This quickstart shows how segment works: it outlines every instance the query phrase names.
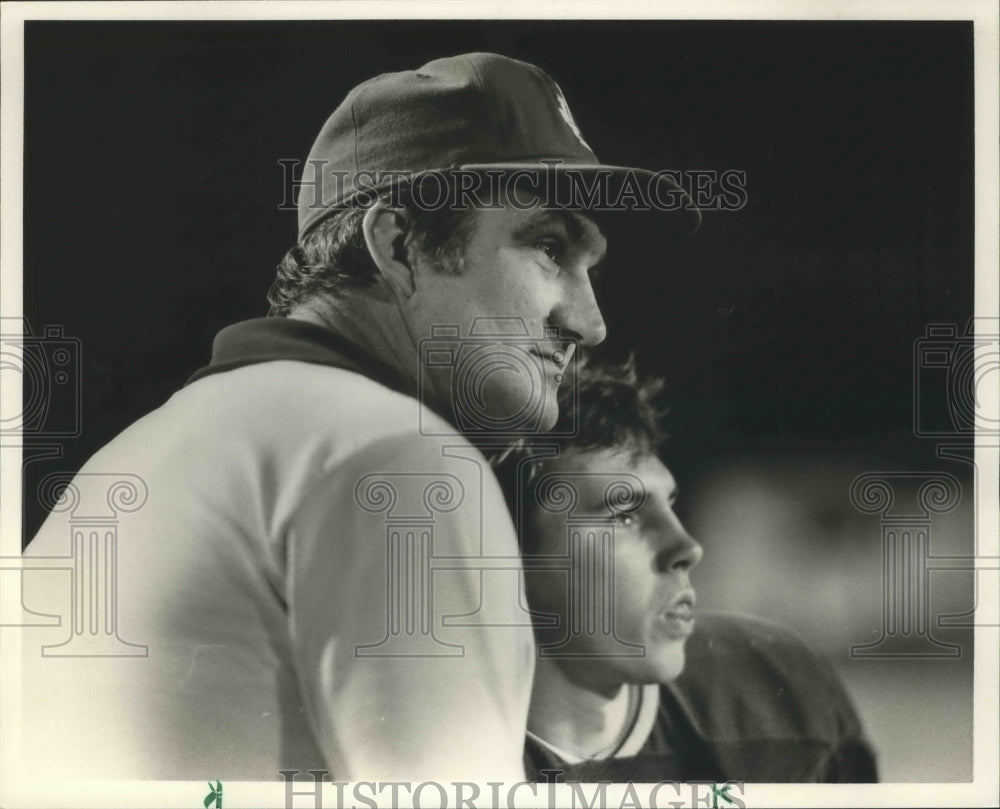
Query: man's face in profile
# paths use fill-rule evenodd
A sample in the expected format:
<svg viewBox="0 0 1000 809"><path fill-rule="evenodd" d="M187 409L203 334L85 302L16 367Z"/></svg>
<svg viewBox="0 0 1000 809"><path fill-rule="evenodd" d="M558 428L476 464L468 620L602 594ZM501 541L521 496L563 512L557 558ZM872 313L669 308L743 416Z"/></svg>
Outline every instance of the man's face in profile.
<svg viewBox="0 0 1000 809"><path fill-rule="evenodd" d="M539 504L528 504L526 555L570 556L569 568L526 572L527 595L532 609L557 615L560 623L554 629L536 625L536 635L540 644L555 643L570 638L552 657L572 681L599 692L613 694L623 683L660 683L676 678L684 668L684 645L693 628L695 595L688 575L703 555L700 544L688 535L673 509L677 488L672 474L655 455L624 450L570 451L546 465L539 479ZM572 507L551 508L544 493L554 484L568 486L576 500ZM644 648L644 655L622 654L622 642ZM613 526L612 543L602 538L601 524ZM590 616L609 616L613 617L607 629ZM571 532L577 533L578 551L569 553ZM613 612L602 602L613 592ZM637 495L614 497L629 488Z"/></svg>
<svg viewBox="0 0 1000 809"><path fill-rule="evenodd" d="M536 432L552 428L558 414L556 393L578 343L591 346L604 340L606 328L591 285L591 272L605 254L606 240L592 220L580 213L546 209L529 197L514 195L501 206L475 210L463 257L456 272L443 271L429 258L422 258L415 270L416 289L411 301L415 339L424 341L421 356L426 387L437 401L450 403L461 429ZM440 327L458 327L457 332L442 333Z"/></svg>

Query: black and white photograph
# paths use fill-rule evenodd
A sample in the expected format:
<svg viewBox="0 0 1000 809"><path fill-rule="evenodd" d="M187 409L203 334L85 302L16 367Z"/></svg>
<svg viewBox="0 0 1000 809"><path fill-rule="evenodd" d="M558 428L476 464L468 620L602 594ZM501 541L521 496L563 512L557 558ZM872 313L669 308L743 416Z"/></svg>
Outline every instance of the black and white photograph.
<svg viewBox="0 0 1000 809"><path fill-rule="evenodd" d="M998 292L998 18L994 4L972 0L945 4L670 3L492 7L475 3L3 3L2 253L0 257L0 804L11 807L527 807L992 806L999 800L997 699L1000 638L1000 296Z"/></svg>

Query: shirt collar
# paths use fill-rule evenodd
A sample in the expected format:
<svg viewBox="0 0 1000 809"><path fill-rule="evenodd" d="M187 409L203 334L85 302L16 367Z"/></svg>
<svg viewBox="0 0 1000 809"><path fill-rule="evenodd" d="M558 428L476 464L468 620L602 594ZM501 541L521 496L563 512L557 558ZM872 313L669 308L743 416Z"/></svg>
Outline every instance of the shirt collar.
<svg viewBox="0 0 1000 809"><path fill-rule="evenodd" d="M360 347L332 329L301 320L279 317L268 317L242 321L222 329L215 338L210 363L190 376L186 384L190 384L207 376L262 362L289 360L325 365L359 373L395 390L411 396L416 396L416 385L388 364L374 358Z"/></svg>

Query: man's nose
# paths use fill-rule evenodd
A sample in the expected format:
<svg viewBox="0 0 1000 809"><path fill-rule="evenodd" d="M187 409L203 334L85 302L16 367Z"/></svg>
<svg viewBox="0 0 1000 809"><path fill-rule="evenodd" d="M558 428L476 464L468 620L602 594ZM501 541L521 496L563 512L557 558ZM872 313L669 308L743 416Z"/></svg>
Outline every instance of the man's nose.
<svg viewBox="0 0 1000 809"><path fill-rule="evenodd" d="M586 347L600 344L606 337L607 329L589 277L578 280L574 279L565 286L563 297L558 306L554 308L551 319L554 324L567 331L572 332L579 336L579 342Z"/></svg>
<svg viewBox="0 0 1000 809"><path fill-rule="evenodd" d="M660 572L690 571L701 561L703 554L703 549L700 543L689 534L679 522L675 520L675 524L669 531L669 537L657 557L657 564Z"/></svg>

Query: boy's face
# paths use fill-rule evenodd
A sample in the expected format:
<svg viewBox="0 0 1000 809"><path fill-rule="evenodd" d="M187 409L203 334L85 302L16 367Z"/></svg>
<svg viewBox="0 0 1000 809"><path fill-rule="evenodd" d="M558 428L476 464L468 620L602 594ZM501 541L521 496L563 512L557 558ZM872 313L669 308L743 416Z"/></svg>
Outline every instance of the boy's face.
<svg viewBox="0 0 1000 809"><path fill-rule="evenodd" d="M688 535L672 509L678 488L671 473L655 455L643 454L637 460L629 450L568 451L546 465L538 479L538 502L529 509L524 527L528 534L530 554L570 558L552 570L526 572L527 593L532 610L558 615L558 626L546 627L543 619L535 622L541 656L551 657L573 681L599 692L614 693L621 684L665 682L677 677L684 667L684 645L693 628L695 595L688 576L702 556L701 545Z"/></svg>

